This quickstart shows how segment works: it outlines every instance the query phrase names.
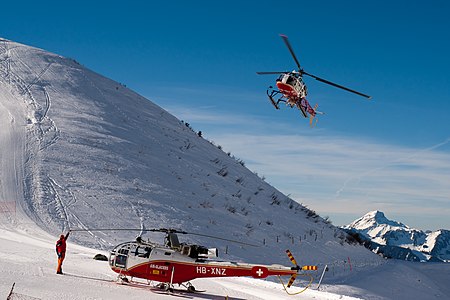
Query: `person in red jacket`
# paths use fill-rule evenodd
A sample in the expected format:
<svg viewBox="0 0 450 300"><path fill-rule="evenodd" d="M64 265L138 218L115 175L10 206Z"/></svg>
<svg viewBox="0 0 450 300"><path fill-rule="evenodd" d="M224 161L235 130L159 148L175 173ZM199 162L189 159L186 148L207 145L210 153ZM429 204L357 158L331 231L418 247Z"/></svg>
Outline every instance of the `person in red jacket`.
<svg viewBox="0 0 450 300"><path fill-rule="evenodd" d="M62 234L61 234L59 239L56 243L56 251L58 258L57 274L63 274L62 269L62 264L65 257L66 247L66 241L70 233L70 229L69 231L66 235Z"/></svg>

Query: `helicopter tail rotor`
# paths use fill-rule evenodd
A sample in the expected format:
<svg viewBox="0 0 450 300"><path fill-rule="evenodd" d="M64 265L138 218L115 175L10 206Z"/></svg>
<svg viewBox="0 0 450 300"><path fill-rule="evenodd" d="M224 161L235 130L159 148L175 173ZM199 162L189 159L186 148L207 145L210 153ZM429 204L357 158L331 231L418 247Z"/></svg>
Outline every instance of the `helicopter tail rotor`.
<svg viewBox="0 0 450 300"><path fill-rule="evenodd" d="M314 271L318 269L318 267L313 265L307 265L300 267L290 251L291 250L286 250L286 253L288 257L292 263L296 267L292 267L292 270L296 270L297 272L292 275L286 286L288 288L292 285L297 277L298 273L298 271L302 270L303 271Z"/></svg>
<svg viewBox="0 0 450 300"><path fill-rule="evenodd" d="M300 270L300 268L297 263L297 262L290 251L291 250L286 250L286 253L288 257L292 263L295 267L291 268L294 270ZM286 286L289 288L294 282L296 278L298 273L294 273L291 277Z"/></svg>

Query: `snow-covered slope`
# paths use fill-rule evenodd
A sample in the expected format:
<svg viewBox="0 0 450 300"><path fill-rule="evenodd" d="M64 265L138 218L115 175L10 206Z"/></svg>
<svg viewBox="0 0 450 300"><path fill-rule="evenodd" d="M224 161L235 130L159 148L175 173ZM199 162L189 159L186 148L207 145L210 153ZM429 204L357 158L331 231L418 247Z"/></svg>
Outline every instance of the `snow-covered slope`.
<svg viewBox="0 0 450 300"><path fill-rule="evenodd" d="M70 228L150 228L171 227L193 232L219 236L262 245L257 248L245 247L224 241L190 237L191 241L218 247L223 258L246 260L250 262L289 263L283 251L288 247L304 263L323 265L347 261L349 257L355 261L377 262L379 258L360 246L347 244L342 231L326 222L312 211L293 201L262 180L238 161L192 131L186 124L151 102L122 85L89 70L73 60L32 47L0 39L0 101L2 129L1 141L2 165L0 175L2 202L13 203L44 230L55 235ZM107 249L120 242L135 238L136 232L108 232L73 233L72 239L80 244ZM163 239L160 235L154 234L151 239Z"/></svg>
<svg viewBox="0 0 450 300"><path fill-rule="evenodd" d="M372 240L374 242L383 245L410 249L415 256L422 260L441 261L450 261L450 231L446 230L440 230L433 232L426 232L408 227L408 226L398 222L387 219L382 211L372 211L348 225L343 229L353 230Z"/></svg>

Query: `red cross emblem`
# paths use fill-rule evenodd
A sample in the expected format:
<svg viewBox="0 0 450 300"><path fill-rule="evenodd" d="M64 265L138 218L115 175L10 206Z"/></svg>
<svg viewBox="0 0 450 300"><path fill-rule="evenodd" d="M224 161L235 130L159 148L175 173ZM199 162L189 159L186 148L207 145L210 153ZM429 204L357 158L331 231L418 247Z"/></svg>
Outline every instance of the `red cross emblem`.
<svg viewBox="0 0 450 300"><path fill-rule="evenodd" d="M268 269L265 267L259 266L255 266L251 269L251 273L252 277L257 278L266 278L268 275Z"/></svg>

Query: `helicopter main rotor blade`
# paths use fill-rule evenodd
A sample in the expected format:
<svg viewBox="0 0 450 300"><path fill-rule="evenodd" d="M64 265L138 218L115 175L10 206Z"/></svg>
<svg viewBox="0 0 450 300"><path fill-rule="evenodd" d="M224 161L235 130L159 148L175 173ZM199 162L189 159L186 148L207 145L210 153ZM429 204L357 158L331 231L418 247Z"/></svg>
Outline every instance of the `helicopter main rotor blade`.
<svg viewBox="0 0 450 300"><path fill-rule="evenodd" d="M297 58L289 41L287 36L282 34L280 34L281 37L285 43L289 50L298 68L298 70L301 70L301 67L299 62Z"/></svg>
<svg viewBox="0 0 450 300"><path fill-rule="evenodd" d="M223 238L215 236L207 235L203 234L193 233L186 232L185 234L195 235L205 237L221 240L226 241L232 242L233 243L245 245L255 247L259 247L259 245L252 244L243 242L230 239Z"/></svg>
<svg viewBox="0 0 450 300"><path fill-rule="evenodd" d="M369 99L371 99L371 96L367 95L357 91L351 89L338 84L332 82L316 76L308 73L302 70L302 74L309 76L317 80L322 82L333 86L351 92Z"/></svg>
<svg viewBox="0 0 450 300"><path fill-rule="evenodd" d="M260 247L258 245L247 243L230 239L223 238L215 236L203 234L188 232L174 229L170 229L163 228L159 229L149 229L145 231L153 231L171 233L175 233L184 234L193 235L211 238L221 240L227 241L239 244L256 247Z"/></svg>
<svg viewBox="0 0 450 300"><path fill-rule="evenodd" d="M93 229L69 229L69 230L74 232L75 231L81 231L79 232L86 231L147 231L145 230L134 228L129 228L131 229L125 228L95 228Z"/></svg>
<svg viewBox="0 0 450 300"><path fill-rule="evenodd" d="M153 228L149 229L127 228L96 228L94 229L70 229L70 231L128 231L151 232L155 232L172 233L185 234L194 235L211 238L221 240L227 241L231 242L248 246L259 247L259 245L252 244L234 240L219 237L210 235L195 233L188 232L180 230L167 228Z"/></svg>
<svg viewBox="0 0 450 300"><path fill-rule="evenodd" d="M154 232L158 232L173 233L171 232L178 233L186 233L184 232L171 229L167 229L163 228L159 229L152 229L132 228L96 228L92 229L88 228L90 229L70 229L70 231L80 231L78 232L87 231L131 231L147 232L149 231Z"/></svg>
<svg viewBox="0 0 450 300"><path fill-rule="evenodd" d="M273 71L275 72L255 72L259 75L263 75L274 74L280 74L291 73L288 71L283 71L285 72L281 71L279 72Z"/></svg>

